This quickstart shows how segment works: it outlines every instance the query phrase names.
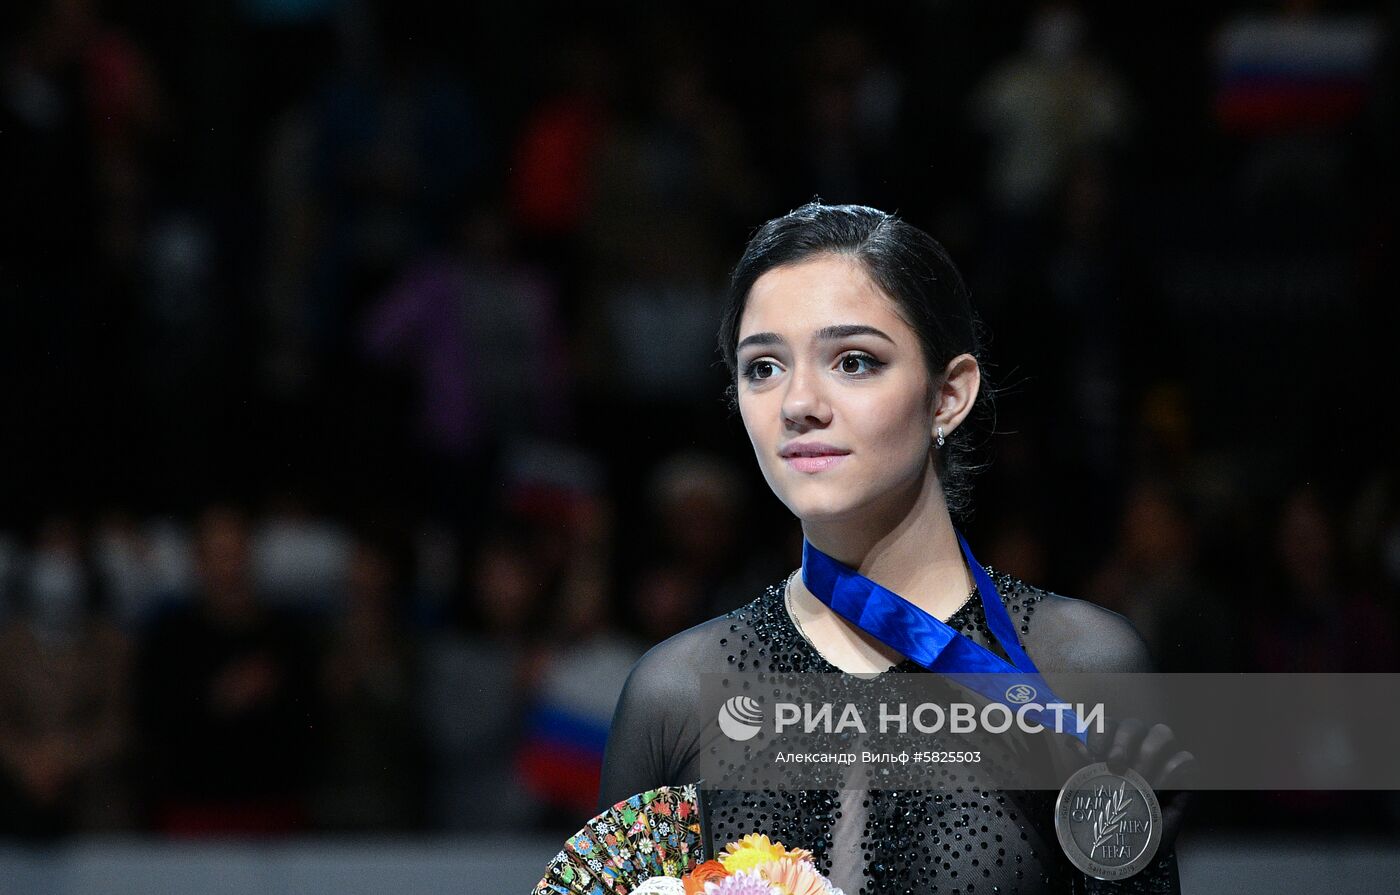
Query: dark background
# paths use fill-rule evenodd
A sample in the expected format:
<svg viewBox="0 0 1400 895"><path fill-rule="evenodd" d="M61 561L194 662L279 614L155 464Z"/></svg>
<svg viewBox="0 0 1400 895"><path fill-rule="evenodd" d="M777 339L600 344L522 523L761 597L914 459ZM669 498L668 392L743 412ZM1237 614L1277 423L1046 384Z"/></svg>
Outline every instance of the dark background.
<svg viewBox="0 0 1400 895"><path fill-rule="evenodd" d="M51 839L100 830L182 835L573 829L592 813L606 721L629 665L650 643L753 598L799 564L800 531L762 482L738 417L729 413L714 338L725 275L756 225L815 197L894 210L949 246L991 334L986 367L999 392L968 532L985 564L1128 614L1169 671L1399 671L1400 487L1392 432L1397 131L1393 11L1356 4L716 4L662 11L643 5L453 4L267 0L165 4L68 0L7 5L0 17L0 196L0 813L6 836ZM1271 794L1203 808L1203 825L1393 832L1400 818L1394 799Z"/></svg>

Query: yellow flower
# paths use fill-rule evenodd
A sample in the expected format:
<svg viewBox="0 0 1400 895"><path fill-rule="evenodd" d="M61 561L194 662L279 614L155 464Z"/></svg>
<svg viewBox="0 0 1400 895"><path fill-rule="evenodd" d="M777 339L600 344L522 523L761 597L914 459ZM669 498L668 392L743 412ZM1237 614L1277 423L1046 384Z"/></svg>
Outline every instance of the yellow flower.
<svg viewBox="0 0 1400 895"><path fill-rule="evenodd" d="M725 870L732 874L741 871L750 871L762 864L787 858L797 861L810 860L812 853L804 849L786 849L781 842L773 842L764 834L752 833L745 836L736 843L729 843L726 847L726 852L719 856L719 860Z"/></svg>

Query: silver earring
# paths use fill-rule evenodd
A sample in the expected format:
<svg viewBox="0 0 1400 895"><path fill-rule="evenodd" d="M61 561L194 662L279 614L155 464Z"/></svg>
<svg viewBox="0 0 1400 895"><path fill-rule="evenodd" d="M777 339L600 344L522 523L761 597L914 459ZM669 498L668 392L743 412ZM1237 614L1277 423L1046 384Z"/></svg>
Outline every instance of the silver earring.
<svg viewBox="0 0 1400 895"><path fill-rule="evenodd" d="M940 449L945 445L945 438L943 432L943 428L941 425L936 428L936 446Z"/></svg>

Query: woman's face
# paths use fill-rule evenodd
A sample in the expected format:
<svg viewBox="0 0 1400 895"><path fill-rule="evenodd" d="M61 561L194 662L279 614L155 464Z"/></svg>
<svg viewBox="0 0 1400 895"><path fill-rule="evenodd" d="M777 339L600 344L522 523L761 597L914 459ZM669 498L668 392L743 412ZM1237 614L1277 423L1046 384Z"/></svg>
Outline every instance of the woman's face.
<svg viewBox="0 0 1400 895"><path fill-rule="evenodd" d="M766 481L781 501L802 521L834 520L918 493L933 473L930 448L935 424L935 395L915 331L897 314L893 301L876 286L857 261L846 256L827 255L770 270L755 281L739 324L737 393L740 412ZM793 451L815 443L818 456L792 456Z"/></svg>

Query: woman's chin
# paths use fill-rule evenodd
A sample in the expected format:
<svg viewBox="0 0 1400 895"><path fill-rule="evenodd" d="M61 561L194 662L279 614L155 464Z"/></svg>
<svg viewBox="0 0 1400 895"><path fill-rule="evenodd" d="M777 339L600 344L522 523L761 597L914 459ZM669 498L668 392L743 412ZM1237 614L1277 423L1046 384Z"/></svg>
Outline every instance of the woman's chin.
<svg viewBox="0 0 1400 895"><path fill-rule="evenodd" d="M785 502L788 507L799 520L809 523L835 522L849 519L857 512L859 505L848 495L805 495Z"/></svg>

